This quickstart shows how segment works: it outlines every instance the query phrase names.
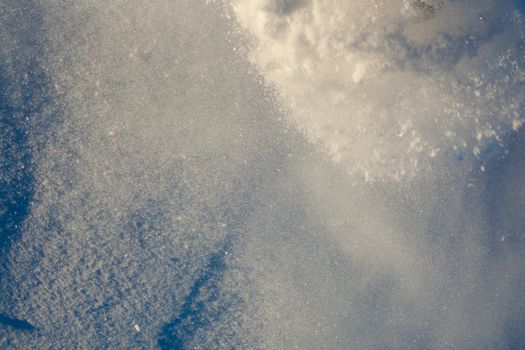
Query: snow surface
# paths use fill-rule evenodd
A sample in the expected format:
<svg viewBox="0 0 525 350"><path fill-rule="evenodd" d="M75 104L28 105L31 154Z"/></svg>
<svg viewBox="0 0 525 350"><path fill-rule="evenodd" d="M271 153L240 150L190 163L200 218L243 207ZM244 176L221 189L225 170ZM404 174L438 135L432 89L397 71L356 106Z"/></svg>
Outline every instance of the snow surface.
<svg viewBox="0 0 525 350"><path fill-rule="evenodd" d="M266 0L113 0L0 0L0 349L519 349L525 347L525 185L525 140L522 128L524 111L524 7L521 1L501 0L410 1Z"/></svg>
<svg viewBox="0 0 525 350"><path fill-rule="evenodd" d="M434 171L458 157L486 161L496 147L506 149L504 138L522 123L525 70L523 66L524 42L523 14L509 1L434 1L304 0L286 1L264 0L232 0L232 7L240 23L255 39L249 57L268 82L276 87L284 101L291 109L290 118L309 140L317 144L352 175L362 176L369 181L412 178L428 171Z"/></svg>

